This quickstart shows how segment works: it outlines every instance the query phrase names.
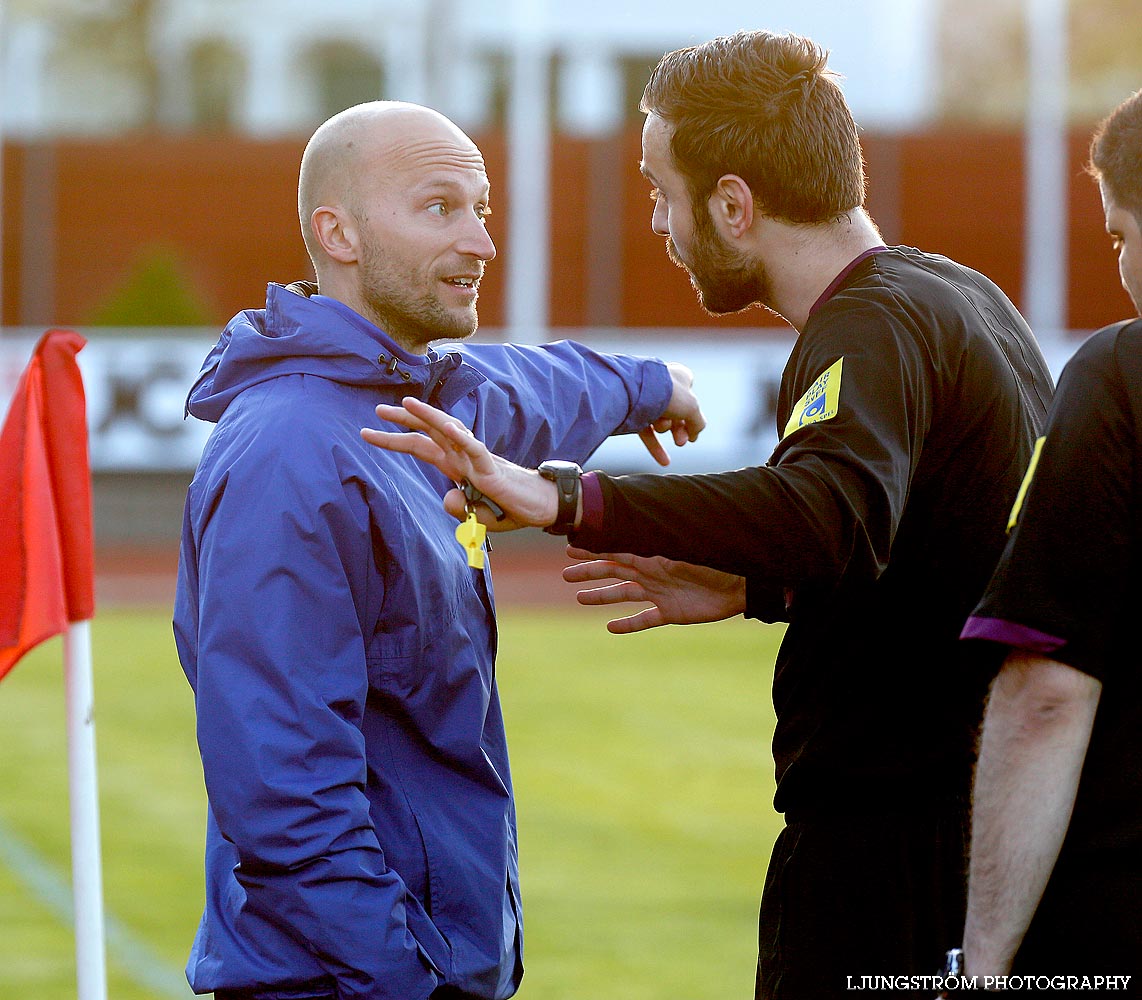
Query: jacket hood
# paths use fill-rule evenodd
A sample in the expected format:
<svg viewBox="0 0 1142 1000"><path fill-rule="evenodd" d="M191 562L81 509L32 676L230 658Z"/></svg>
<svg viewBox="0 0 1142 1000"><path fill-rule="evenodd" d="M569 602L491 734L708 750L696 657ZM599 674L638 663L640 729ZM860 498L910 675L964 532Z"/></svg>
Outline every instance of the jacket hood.
<svg viewBox="0 0 1142 1000"><path fill-rule="evenodd" d="M485 379L455 352L439 354L430 347L424 355L412 354L399 346L381 330L333 300L311 297L316 287L306 281L287 286L269 284L265 309L245 310L231 319L205 360L202 369L187 398L185 413L215 423L237 395L251 386L283 375L310 374L350 385L394 390L399 396L412 395L446 408Z"/></svg>

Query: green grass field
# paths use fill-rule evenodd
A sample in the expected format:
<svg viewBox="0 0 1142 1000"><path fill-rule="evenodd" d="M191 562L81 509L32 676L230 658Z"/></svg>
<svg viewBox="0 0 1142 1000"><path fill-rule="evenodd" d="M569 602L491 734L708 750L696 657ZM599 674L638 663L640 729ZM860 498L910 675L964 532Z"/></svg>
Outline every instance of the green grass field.
<svg viewBox="0 0 1142 1000"><path fill-rule="evenodd" d="M519 807L527 966L521 1000L701 1000L751 995L755 954L756 905L778 820L771 808L773 781L768 747L773 724L769 687L779 630L741 621L618 637L607 634L599 610L543 612L511 607L502 610L499 672ZM167 611L103 612L94 622L95 694L110 998L121 1000L190 996L180 973L201 905L201 863L204 798L194 738L191 696L175 657ZM28 655L0 687L0 999L72 1000L75 995L73 939L68 921L70 867L61 641L56 638Z"/></svg>

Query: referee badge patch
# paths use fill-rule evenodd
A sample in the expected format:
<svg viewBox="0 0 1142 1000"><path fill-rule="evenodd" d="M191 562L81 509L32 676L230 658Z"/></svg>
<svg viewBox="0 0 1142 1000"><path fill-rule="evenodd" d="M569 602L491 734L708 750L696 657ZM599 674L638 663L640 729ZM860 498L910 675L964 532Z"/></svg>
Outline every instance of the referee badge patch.
<svg viewBox="0 0 1142 1000"><path fill-rule="evenodd" d="M815 380L808 390L794 406L789 420L783 434L783 438L801 427L831 419L838 411L843 361L842 356Z"/></svg>

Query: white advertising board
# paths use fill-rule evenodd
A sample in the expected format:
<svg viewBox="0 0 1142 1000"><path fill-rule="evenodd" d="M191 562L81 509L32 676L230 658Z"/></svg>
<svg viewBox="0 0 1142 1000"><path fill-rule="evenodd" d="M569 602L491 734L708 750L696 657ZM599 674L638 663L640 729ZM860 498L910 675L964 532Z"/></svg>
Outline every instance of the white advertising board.
<svg viewBox="0 0 1142 1000"><path fill-rule="evenodd" d="M213 343L213 335L101 337L97 331L87 331L88 344L78 356L87 395L91 464L94 472L188 471L194 468L212 426L184 415L184 399ZM679 449L667 444L673 462L667 471L684 473L722 470L765 463L776 443L775 411L779 381L794 338L767 331L756 338L738 333L722 339L710 335L682 336L672 333L661 336L626 335L608 340L591 337L589 342L598 350L651 356L687 364L695 372L695 386L709 425L696 444ZM4 412L35 343L35 334L0 335L0 412ZM636 435L606 441L591 462L592 467L621 472L657 470ZM1042 344L1055 377L1082 337L1069 336Z"/></svg>

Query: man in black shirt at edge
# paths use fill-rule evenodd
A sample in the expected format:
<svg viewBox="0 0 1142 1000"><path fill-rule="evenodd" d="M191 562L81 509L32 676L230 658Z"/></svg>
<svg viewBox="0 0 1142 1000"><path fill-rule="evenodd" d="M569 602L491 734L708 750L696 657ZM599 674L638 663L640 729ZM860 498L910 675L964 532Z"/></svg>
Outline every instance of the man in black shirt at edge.
<svg viewBox="0 0 1142 1000"><path fill-rule="evenodd" d="M1142 503L1142 319L1103 328L1084 343L1063 371L1047 427L1007 549L987 593L964 629L964 637L989 640L1011 650L990 691L975 780L968 907L963 947L966 973L980 977L1048 976L1056 993L1100 986L1093 976L1117 978L1102 984L1107 993L1138 995L1142 961L1142 672L1139 668L1137 616L1142 597L1138 568ZM1099 183L1108 231L1118 253L1121 279L1137 311L1142 313L1142 90L1119 106L1093 136L1089 170Z"/></svg>
<svg viewBox="0 0 1142 1000"><path fill-rule="evenodd" d="M574 556L619 552L566 569L570 581L618 579L621 583L580 594L583 604L652 601L653 607L608 626L619 633L665 624L714 621L737 615L789 623L774 676L776 806L787 822L774 847L761 905L756 997L799 999L839 996L865 975L932 975L958 937L963 915L969 784L985 678L968 664L959 630L984 589L1004 545L1004 525L1050 401L1051 380L1033 336L1012 304L988 278L943 257L886 245L864 208L865 180L857 129L822 49L798 36L746 31L665 55L645 90L642 170L654 188L653 225L711 313L728 313L758 304L784 317L800 334L783 375L778 410L779 443L767 465L710 475L610 477L557 464L526 471L493 456L452 418L412 401L377 412L422 434L362 432L369 442L427 459L458 482L466 478L509 514L502 522L477 507L492 530L533 524L571 535ZM445 501L460 516L464 496L456 490Z"/></svg>

